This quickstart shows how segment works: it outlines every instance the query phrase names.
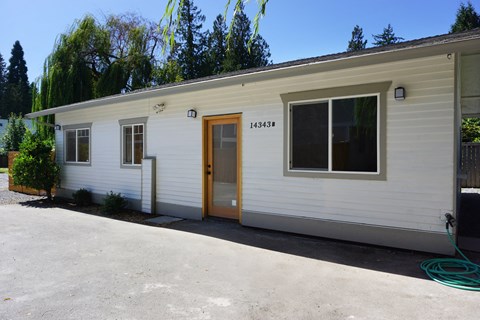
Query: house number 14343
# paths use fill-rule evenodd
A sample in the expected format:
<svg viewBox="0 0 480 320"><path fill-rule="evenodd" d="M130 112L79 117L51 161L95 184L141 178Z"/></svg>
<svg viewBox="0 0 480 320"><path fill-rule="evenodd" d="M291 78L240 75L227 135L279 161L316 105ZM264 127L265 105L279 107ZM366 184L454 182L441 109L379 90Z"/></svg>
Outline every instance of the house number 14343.
<svg viewBox="0 0 480 320"><path fill-rule="evenodd" d="M260 122L262 121L258 122L251 122L250 125L250 129L257 128L268 128L275 127L275 122L269 121Z"/></svg>

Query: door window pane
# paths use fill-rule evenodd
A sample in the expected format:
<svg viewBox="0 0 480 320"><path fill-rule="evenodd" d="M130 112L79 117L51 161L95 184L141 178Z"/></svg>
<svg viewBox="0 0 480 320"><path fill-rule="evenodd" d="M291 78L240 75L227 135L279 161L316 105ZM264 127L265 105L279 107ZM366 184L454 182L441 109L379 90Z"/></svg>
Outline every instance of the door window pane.
<svg viewBox="0 0 480 320"><path fill-rule="evenodd" d="M236 207L237 199L237 145L236 124L225 124L223 125L213 125L213 132L213 193L212 197L214 206L227 207Z"/></svg>

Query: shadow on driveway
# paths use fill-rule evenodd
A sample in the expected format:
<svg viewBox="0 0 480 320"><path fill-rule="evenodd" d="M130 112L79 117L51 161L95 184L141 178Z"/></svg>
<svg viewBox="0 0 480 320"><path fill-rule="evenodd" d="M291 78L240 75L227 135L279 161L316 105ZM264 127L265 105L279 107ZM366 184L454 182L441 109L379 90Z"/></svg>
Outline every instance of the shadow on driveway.
<svg viewBox="0 0 480 320"><path fill-rule="evenodd" d="M196 221L186 220L170 224L166 228L197 234L260 248L288 254L366 269L416 278L428 279L419 266L421 262L427 259L438 257L438 255L399 249L388 248L342 241L333 240L254 228L250 227L244 227L234 221L213 218L209 218L202 221ZM480 255L470 258L478 263L480 259Z"/></svg>
<svg viewBox="0 0 480 320"><path fill-rule="evenodd" d="M376 271L423 279L429 279L420 268L420 263L425 260L438 257L439 255L413 251L357 243L289 233L242 226L237 221L210 217L202 221L190 220L184 220L161 226L155 226L147 224L151 227L162 227L174 230L196 234L254 247L302 257ZM18 204L23 206L39 208L55 207L55 203L41 199L32 201L26 201ZM480 263L480 254L471 252L465 252L474 263ZM122 220L114 216L102 216L101 218ZM73 211L79 210L64 208ZM139 223L146 224L144 221Z"/></svg>

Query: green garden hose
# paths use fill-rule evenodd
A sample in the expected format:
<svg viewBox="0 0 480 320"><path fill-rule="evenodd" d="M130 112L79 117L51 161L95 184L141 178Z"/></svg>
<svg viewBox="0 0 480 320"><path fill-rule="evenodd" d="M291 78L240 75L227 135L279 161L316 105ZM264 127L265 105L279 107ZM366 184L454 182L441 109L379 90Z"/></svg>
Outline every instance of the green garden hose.
<svg viewBox="0 0 480 320"><path fill-rule="evenodd" d="M446 230L450 241L457 251L464 259L446 258L436 258L427 260L421 263L421 269L433 280L444 285L459 289L475 291L480 291L480 266L470 261L462 252L458 247L453 240L449 230L449 225L453 227L454 219L451 215L447 216Z"/></svg>

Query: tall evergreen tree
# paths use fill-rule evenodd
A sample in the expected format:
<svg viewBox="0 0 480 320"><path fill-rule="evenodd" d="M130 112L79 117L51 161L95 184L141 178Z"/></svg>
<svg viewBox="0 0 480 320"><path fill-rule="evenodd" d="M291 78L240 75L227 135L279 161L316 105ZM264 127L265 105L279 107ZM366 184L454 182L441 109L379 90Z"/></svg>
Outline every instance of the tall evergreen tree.
<svg viewBox="0 0 480 320"><path fill-rule="evenodd" d="M363 29L357 25L356 24L352 32L352 36L351 39L348 44L347 51L349 52L358 51L366 48L367 40L364 40Z"/></svg>
<svg viewBox="0 0 480 320"><path fill-rule="evenodd" d="M456 15L456 19L455 23L451 26L450 33L453 33L465 31L480 27L480 16L475 10L473 6L469 0L467 4L461 3Z"/></svg>
<svg viewBox="0 0 480 320"><path fill-rule="evenodd" d="M204 55L206 36L202 31L203 22L205 21L205 17L198 8L194 5L193 0L183 0L183 6L181 9L179 21L179 26L177 30L177 39L178 43L177 52L177 61L182 70L182 76L185 80L197 78L206 75L204 68Z"/></svg>
<svg viewBox="0 0 480 320"><path fill-rule="evenodd" d="M235 14L233 23L231 36L227 40L227 48L226 57L223 64L223 71L226 72L244 69L264 66L270 63L269 59L271 55L267 42L259 35L258 35L251 39L252 33L250 26L250 20L244 12L244 8L243 4L240 4Z"/></svg>
<svg viewBox="0 0 480 320"><path fill-rule="evenodd" d="M169 0L165 7L165 11L160 21L167 21L167 27L163 29L164 42L169 43L173 46L177 28L180 24L180 13L185 5L186 1L182 0ZM256 0L257 8L257 12L253 20L253 32L248 43L250 46L258 34L260 22L261 18L265 16L267 4L268 4L269 0ZM228 11L233 7L234 16L243 6L244 2L249 2L244 0L234 0L232 5L232 0L227 0L225 6L223 17L226 18ZM232 34L233 24L231 24L227 33L229 38Z"/></svg>
<svg viewBox="0 0 480 320"><path fill-rule="evenodd" d="M385 29L384 27L383 33L375 35L373 35L373 37L375 41L373 44L375 46L383 46L397 43L403 40L404 40L404 38L395 36L395 34L393 30L393 28L389 23L388 25Z"/></svg>
<svg viewBox="0 0 480 320"><path fill-rule="evenodd" d="M9 60L9 65L7 69L7 79L4 97L4 111L8 114L12 113L17 114L25 114L31 112L31 98L30 85L28 79L26 62L24 58L24 51L19 41L16 41L13 46L11 53L11 57Z"/></svg>
<svg viewBox="0 0 480 320"><path fill-rule="evenodd" d="M212 31L208 36L208 50L206 56L206 60L210 70L211 74L220 74L223 70L223 63L226 57L226 52L227 50L226 45L227 27L224 19L222 15L218 15L213 23L213 27Z"/></svg>
<svg viewBox="0 0 480 320"><path fill-rule="evenodd" d="M0 118L6 118L8 115L6 111L5 109L4 111L4 103L3 103L6 86L7 79L6 76L6 65L2 55L0 54Z"/></svg>

